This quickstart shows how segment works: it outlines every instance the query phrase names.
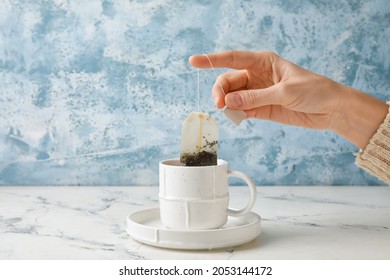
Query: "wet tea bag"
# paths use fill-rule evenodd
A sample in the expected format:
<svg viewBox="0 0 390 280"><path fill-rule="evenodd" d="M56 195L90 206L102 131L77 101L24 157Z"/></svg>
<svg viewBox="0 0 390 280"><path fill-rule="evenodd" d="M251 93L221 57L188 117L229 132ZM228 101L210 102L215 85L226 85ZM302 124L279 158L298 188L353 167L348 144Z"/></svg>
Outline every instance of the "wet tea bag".
<svg viewBox="0 0 390 280"><path fill-rule="evenodd" d="M182 125L182 133L180 155L180 163L184 166L202 166L217 165L218 132L218 124L210 115L200 112L191 112Z"/></svg>

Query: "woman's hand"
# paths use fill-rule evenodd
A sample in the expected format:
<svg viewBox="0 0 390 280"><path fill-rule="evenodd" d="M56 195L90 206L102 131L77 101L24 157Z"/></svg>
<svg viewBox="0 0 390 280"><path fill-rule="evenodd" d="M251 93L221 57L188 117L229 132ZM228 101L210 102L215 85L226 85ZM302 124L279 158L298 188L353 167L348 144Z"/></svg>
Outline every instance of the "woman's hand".
<svg viewBox="0 0 390 280"><path fill-rule="evenodd" d="M213 86L212 93L217 107L222 108L226 106L231 109L242 110L246 113L247 118L254 118L279 122L285 124L317 129L328 129L336 132L361 148L365 147L369 140L385 117L388 111L388 107L385 103L365 94L302 68L284 59L272 52L228 51L219 53L204 55L194 55L189 58L190 65L201 68L211 68L210 60L214 68L231 68L237 70L221 74Z"/></svg>

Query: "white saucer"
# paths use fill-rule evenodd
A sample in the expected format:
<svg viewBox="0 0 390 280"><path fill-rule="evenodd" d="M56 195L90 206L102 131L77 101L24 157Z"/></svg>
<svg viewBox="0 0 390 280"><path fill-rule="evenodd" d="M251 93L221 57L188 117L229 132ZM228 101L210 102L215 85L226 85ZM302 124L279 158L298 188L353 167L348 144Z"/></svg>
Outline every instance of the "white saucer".
<svg viewBox="0 0 390 280"><path fill-rule="evenodd" d="M139 242L158 247L176 249L201 250L206 249L210 250L235 246L248 242L256 238L261 232L261 217L257 214L252 212L240 217L229 217L227 223L222 227L217 229L203 230L179 230L166 228L161 222L159 209L158 207L135 211L127 216L127 231L130 236Z"/></svg>

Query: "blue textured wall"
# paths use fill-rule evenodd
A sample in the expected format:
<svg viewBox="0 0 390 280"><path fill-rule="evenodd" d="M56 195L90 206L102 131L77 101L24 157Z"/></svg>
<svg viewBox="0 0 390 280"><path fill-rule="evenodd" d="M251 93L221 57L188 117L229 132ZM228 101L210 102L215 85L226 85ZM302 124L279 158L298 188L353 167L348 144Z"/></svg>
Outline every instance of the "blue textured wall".
<svg viewBox="0 0 390 280"><path fill-rule="evenodd" d="M187 60L191 54L234 49L269 49L302 66L369 93L383 100L390 99L390 0L304 1L170 1L156 0L144 1L0 0L0 185L154 185L158 183L158 163L161 159L179 156L181 123L189 112L196 109L196 70L189 66ZM224 118L222 113L214 108L210 93L215 78L212 70L203 70L201 74L201 108L212 115L220 123L220 139L219 156L229 161L232 168L246 172L260 185L317 185L321 184L376 185L379 181L354 166L355 147L331 132L309 130L261 121L248 120L237 128Z"/></svg>

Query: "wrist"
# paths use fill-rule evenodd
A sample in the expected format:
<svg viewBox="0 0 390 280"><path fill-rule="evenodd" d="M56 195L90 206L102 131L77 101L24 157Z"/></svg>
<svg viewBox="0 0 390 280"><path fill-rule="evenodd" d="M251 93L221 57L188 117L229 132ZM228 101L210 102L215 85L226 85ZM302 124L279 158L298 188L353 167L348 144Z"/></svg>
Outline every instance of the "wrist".
<svg viewBox="0 0 390 280"><path fill-rule="evenodd" d="M340 94L340 99L334 112L332 118L330 129L348 140L355 145L362 149L366 147L369 141L385 118L389 110L389 108L387 104L375 98L355 89L343 85L339 85L338 94Z"/></svg>

